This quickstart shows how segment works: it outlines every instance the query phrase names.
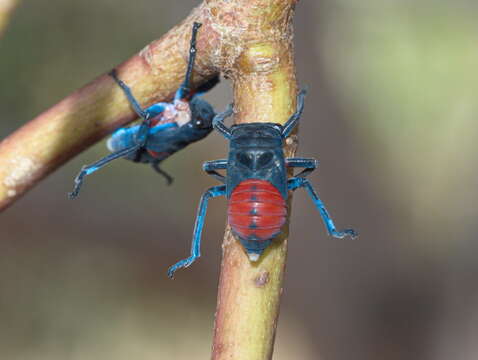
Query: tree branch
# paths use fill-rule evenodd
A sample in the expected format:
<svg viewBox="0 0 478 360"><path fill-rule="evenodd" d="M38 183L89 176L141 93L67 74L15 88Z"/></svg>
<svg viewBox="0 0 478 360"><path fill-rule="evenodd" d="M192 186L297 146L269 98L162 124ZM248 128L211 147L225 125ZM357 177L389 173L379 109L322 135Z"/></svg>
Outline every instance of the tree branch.
<svg viewBox="0 0 478 360"><path fill-rule="evenodd" d="M232 79L234 89L235 123L262 122L285 123L291 114L295 111L297 90L293 57L292 32L292 19L295 1L289 0L245 0L226 3L222 1L208 1L214 27L220 34L223 43L219 66ZM287 249L287 243L285 234L265 251L258 263L251 263L241 245L227 228L223 244L223 251L216 317L212 359L217 360L230 359L253 360L262 360L271 359L280 301ZM292 156L296 148L296 136L291 136L286 151L287 156Z"/></svg>
<svg viewBox="0 0 478 360"><path fill-rule="evenodd" d="M2 35L9 21L13 11L18 4L20 0L0 0L0 35Z"/></svg>

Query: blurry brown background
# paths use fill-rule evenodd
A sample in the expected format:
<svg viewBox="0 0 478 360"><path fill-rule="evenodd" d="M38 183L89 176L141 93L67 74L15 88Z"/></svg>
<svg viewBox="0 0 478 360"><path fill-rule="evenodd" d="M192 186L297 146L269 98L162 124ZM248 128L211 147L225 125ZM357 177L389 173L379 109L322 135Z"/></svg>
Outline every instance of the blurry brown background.
<svg viewBox="0 0 478 360"><path fill-rule="evenodd" d="M310 89L301 126L300 155L317 157L322 163L311 179L339 227L352 226L361 233L357 241L329 239L312 202L300 191L295 194L286 278L274 360L478 359L478 319L476 210L478 168L476 164L478 99L478 4L473 1L302 0L297 7L295 26L296 56L299 82ZM171 281L166 276L167 267L188 254L196 207L202 191L216 182L201 171L201 161L225 157L227 142L215 134L164 162L164 168L176 177L170 188L150 168L119 160L88 178L78 201L66 199L80 166L108 154L103 142L74 159L0 216L0 358L12 360L139 359L209 359L225 211L224 199L212 200L203 237L203 258ZM131 56L183 18L200 1L106 0L35 0L21 3L0 43L0 137L5 136L77 88ZM227 80L206 97L221 110L232 98Z"/></svg>

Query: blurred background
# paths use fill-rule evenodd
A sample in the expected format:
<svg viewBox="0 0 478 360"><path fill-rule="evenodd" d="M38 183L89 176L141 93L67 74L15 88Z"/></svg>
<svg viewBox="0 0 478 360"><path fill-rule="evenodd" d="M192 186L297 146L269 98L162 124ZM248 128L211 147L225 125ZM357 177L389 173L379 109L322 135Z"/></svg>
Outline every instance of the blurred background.
<svg viewBox="0 0 478 360"><path fill-rule="evenodd" d="M478 43L477 2L469 0L387 0L302 0L297 7L295 22L296 59L299 83L310 88L300 128L300 155L319 158L321 167L310 177L339 228L352 226L361 233L357 241L329 239L312 203L301 191L294 196L288 262L274 360L478 359L478 268L476 232L478 167L475 159L478 131ZM225 199L212 200L203 237L203 257L186 271L180 271L173 282L166 277L166 268L188 254L197 203L203 190L217 183L201 171L201 162L225 157L227 142L214 133L209 138L184 150L162 164L176 179L170 188L148 167L119 160L88 178L79 199L71 202L66 196L80 167L107 154L104 142L86 151L48 178L0 216L0 358L12 360L139 359L209 359L225 213ZM140 0L22 1L0 41L0 138L5 136L82 85L133 55L185 17L200 0L166 1ZM205 97L221 110L232 98L229 81L225 81Z"/></svg>

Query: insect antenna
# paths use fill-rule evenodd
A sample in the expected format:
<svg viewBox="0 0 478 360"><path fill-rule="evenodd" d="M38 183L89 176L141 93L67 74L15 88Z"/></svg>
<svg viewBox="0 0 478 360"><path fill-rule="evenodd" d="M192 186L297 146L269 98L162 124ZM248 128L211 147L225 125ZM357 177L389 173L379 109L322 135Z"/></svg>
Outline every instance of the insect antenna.
<svg viewBox="0 0 478 360"><path fill-rule="evenodd" d="M202 24L194 21L192 32L189 51L189 58L186 72L184 81L181 86L177 94L177 99L185 99L189 98L191 92L190 85L190 81L192 74L194 66L197 51L196 47L196 43L197 33Z"/></svg>

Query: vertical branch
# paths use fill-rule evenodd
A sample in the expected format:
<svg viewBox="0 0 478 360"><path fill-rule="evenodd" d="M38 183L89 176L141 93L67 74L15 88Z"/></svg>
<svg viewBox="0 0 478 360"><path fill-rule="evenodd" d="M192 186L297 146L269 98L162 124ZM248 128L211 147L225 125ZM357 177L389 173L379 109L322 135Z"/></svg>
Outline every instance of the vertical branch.
<svg viewBox="0 0 478 360"><path fill-rule="evenodd" d="M222 1L209 1L212 20L222 39L222 51L218 59L219 65L232 80L234 89L235 123L262 122L285 123L295 109L297 89L293 56L292 33L292 18L295 1L289 0L243 0L227 5ZM253 360L264 360L271 359L278 315L287 249L286 234L275 240L273 245L268 248L257 263L251 263L243 248L227 228L224 239L214 338L212 359L217 360L230 359ZM294 142L289 140L286 154L291 156L295 149ZM216 5L221 7L221 12L216 11Z"/></svg>

